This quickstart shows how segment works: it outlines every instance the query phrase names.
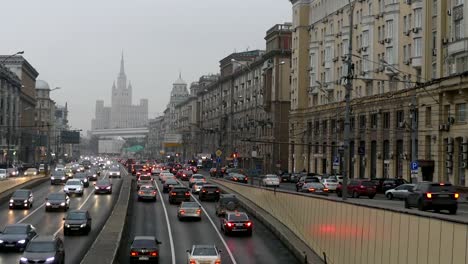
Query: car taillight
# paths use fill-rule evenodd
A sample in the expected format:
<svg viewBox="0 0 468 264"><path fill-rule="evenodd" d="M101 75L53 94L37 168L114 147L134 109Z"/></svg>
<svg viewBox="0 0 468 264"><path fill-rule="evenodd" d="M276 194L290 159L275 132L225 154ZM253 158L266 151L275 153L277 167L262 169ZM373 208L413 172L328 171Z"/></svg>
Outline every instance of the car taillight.
<svg viewBox="0 0 468 264"><path fill-rule="evenodd" d="M190 196L190 193L189 192L185 192L185 196Z"/></svg>
<svg viewBox="0 0 468 264"><path fill-rule="evenodd" d="M311 192L314 192L316 190L313 188L309 188L310 193Z"/></svg>
<svg viewBox="0 0 468 264"><path fill-rule="evenodd" d="M138 252L134 251L131 251L131 256L138 256Z"/></svg>
<svg viewBox="0 0 468 264"><path fill-rule="evenodd" d="M151 252L150 255L154 257L158 256L158 253L156 252Z"/></svg>
<svg viewBox="0 0 468 264"><path fill-rule="evenodd" d="M328 188L324 188L323 191L328 192L330 190Z"/></svg>
<svg viewBox="0 0 468 264"><path fill-rule="evenodd" d="M199 214L201 214L201 209L197 209L196 213Z"/></svg>
<svg viewBox="0 0 468 264"><path fill-rule="evenodd" d="M238 179L234 177L233 180L235 181L239 180Z"/></svg>
<svg viewBox="0 0 468 264"><path fill-rule="evenodd" d="M143 191L139 191L139 194L142 195L145 193Z"/></svg>
<svg viewBox="0 0 468 264"><path fill-rule="evenodd" d="M179 213L183 215L184 213L185 215L185 210L181 209L180 211L179 209Z"/></svg>
<svg viewBox="0 0 468 264"><path fill-rule="evenodd" d="M248 179L248 177L245 177L245 181L249 180Z"/></svg>
<svg viewBox="0 0 468 264"><path fill-rule="evenodd" d="M459 197L459 193L455 193L454 196L455 199L458 199Z"/></svg>
<svg viewBox="0 0 468 264"><path fill-rule="evenodd" d="M153 191L152 194L156 195L156 191Z"/></svg>
<svg viewBox="0 0 468 264"><path fill-rule="evenodd" d="M189 263L190 264L196 264L196 261L191 259Z"/></svg>
<svg viewBox="0 0 468 264"><path fill-rule="evenodd" d="M230 227L234 226L233 225L233 223L229 222L227 222L227 226Z"/></svg>
<svg viewBox="0 0 468 264"><path fill-rule="evenodd" d="M221 259L220 261L219 259L215 261L215 264L221 264Z"/></svg>
<svg viewBox="0 0 468 264"><path fill-rule="evenodd" d="M358 188L365 189L365 186L362 185Z"/></svg>
<svg viewBox="0 0 468 264"><path fill-rule="evenodd" d="M176 196L178 194L176 192L172 192L171 194L172 196Z"/></svg>
<svg viewBox="0 0 468 264"><path fill-rule="evenodd" d="M252 222L248 221L250 222L248 222L245 224L247 227L251 227L252 226Z"/></svg>
<svg viewBox="0 0 468 264"><path fill-rule="evenodd" d="M221 191L217 190L216 189L216 193L219 193Z"/></svg>
<svg viewBox="0 0 468 264"><path fill-rule="evenodd" d="M426 193L426 197L429 199L433 198L432 197L432 194L430 193Z"/></svg>
<svg viewBox="0 0 468 264"><path fill-rule="evenodd" d="M203 189L202 192L205 193L207 191Z"/></svg>

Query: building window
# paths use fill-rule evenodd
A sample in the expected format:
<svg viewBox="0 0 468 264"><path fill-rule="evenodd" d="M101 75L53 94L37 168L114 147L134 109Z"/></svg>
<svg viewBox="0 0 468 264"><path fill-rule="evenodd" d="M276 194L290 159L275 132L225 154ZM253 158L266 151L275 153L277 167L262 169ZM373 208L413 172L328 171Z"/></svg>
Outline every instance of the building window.
<svg viewBox="0 0 468 264"><path fill-rule="evenodd" d="M426 107L425 114L425 125L428 127L432 126L431 125L432 115L432 111L431 107Z"/></svg>
<svg viewBox="0 0 468 264"><path fill-rule="evenodd" d="M422 28L422 8L416 8L418 9L414 9L415 24L414 22L415 29L416 28Z"/></svg>
<svg viewBox="0 0 468 264"><path fill-rule="evenodd" d="M465 114L466 108L466 103L459 103L461 104L456 104L456 121L459 122L466 122L466 112Z"/></svg>
<svg viewBox="0 0 468 264"><path fill-rule="evenodd" d="M394 64L394 56L393 47L387 47L386 50L386 62L389 64Z"/></svg>
<svg viewBox="0 0 468 264"><path fill-rule="evenodd" d="M376 129L378 125L378 114L374 113L375 114L371 114L371 128Z"/></svg>
<svg viewBox="0 0 468 264"><path fill-rule="evenodd" d="M390 127L390 114L389 112L385 112L384 114L383 112L383 118L382 123L384 124L382 124L384 129L389 129Z"/></svg>
<svg viewBox="0 0 468 264"><path fill-rule="evenodd" d="M373 85L371 81L370 82L366 82L366 96L372 96L373 94Z"/></svg>
<svg viewBox="0 0 468 264"><path fill-rule="evenodd" d="M368 47L369 45L369 31L363 31L362 40L362 46L364 47Z"/></svg>
<svg viewBox="0 0 468 264"><path fill-rule="evenodd" d="M360 115L359 118L359 128L361 129L365 129L366 127L366 116L364 115Z"/></svg>
<svg viewBox="0 0 468 264"><path fill-rule="evenodd" d="M414 41L414 56L417 57L421 57L422 55L422 38L415 38Z"/></svg>
<svg viewBox="0 0 468 264"><path fill-rule="evenodd" d="M387 32L386 33L386 37L391 39L392 37L393 39L393 20L388 20L386 23Z"/></svg>
<svg viewBox="0 0 468 264"><path fill-rule="evenodd" d="M396 126L397 128L401 128L403 127L404 119L404 111L402 110L396 112Z"/></svg>
<svg viewBox="0 0 468 264"><path fill-rule="evenodd" d="M325 61L330 61L331 59L331 47L329 46L328 45L325 49Z"/></svg>
<svg viewBox="0 0 468 264"><path fill-rule="evenodd" d="M463 19L459 19L454 21L454 27L455 39L458 40L462 39L464 36L463 23Z"/></svg>

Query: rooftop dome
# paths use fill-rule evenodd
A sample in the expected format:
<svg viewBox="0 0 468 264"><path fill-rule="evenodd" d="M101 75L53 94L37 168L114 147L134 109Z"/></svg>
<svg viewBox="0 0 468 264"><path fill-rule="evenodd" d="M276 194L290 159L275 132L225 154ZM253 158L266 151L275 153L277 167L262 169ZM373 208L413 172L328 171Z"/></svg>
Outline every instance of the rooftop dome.
<svg viewBox="0 0 468 264"><path fill-rule="evenodd" d="M46 81L40 80L36 80L36 87L34 88L39 89L50 89L49 85Z"/></svg>
<svg viewBox="0 0 468 264"><path fill-rule="evenodd" d="M181 74L179 74L179 78L173 83L176 85L186 85L187 83L181 78Z"/></svg>

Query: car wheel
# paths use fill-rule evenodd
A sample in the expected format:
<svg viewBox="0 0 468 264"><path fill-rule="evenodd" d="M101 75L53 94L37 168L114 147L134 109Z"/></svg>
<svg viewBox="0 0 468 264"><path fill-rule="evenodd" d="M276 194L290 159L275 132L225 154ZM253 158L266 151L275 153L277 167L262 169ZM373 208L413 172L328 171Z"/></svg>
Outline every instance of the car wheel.
<svg viewBox="0 0 468 264"><path fill-rule="evenodd" d="M376 196L374 195L369 195L368 198L370 199L372 199Z"/></svg>
<svg viewBox="0 0 468 264"><path fill-rule="evenodd" d="M420 200L419 199L418 206L418 210L423 211L427 210L426 209L425 206L424 206L422 201Z"/></svg>
<svg viewBox="0 0 468 264"><path fill-rule="evenodd" d="M457 207L453 207L449 209L449 213L453 215L455 215L457 212Z"/></svg>
<svg viewBox="0 0 468 264"><path fill-rule="evenodd" d="M69 233L65 228L64 230L64 236L68 236L69 234Z"/></svg>
<svg viewBox="0 0 468 264"><path fill-rule="evenodd" d="M359 198L359 196L356 191L353 191L352 196L352 198Z"/></svg>
<svg viewBox="0 0 468 264"><path fill-rule="evenodd" d="M392 200L393 198L393 194L391 193L387 193L386 195L387 199Z"/></svg>
<svg viewBox="0 0 468 264"><path fill-rule="evenodd" d="M404 207L408 209L410 209L411 208L407 199L405 199L404 203Z"/></svg>
<svg viewBox="0 0 468 264"><path fill-rule="evenodd" d="M342 192L341 191L337 191L336 193L338 197L342 197Z"/></svg>

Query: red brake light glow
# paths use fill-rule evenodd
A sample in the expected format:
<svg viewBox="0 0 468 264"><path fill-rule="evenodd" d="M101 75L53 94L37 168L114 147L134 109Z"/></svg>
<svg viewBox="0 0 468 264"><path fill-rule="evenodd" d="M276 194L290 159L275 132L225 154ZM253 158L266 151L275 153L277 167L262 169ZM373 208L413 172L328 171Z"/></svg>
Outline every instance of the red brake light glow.
<svg viewBox="0 0 468 264"><path fill-rule="evenodd" d="M313 188L309 188L310 193L311 192L314 192L316 190Z"/></svg>
<svg viewBox="0 0 468 264"><path fill-rule="evenodd" d="M233 225L233 223L229 222L227 222L227 226L230 227L234 226Z"/></svg>
<svg viewBox="0 0 468 264"><path fill-rule="evenodd" d="M190 196L190 193L189 192L185 192L185 196Z"/></svg>
<svg viewBox="0 0 468 264"><path fill-rule="evenodd" d="M250 222L248 222L245 224L247 227L251 227L252 226L252 222L248 221Z"/></svg>
<svg viewBox="0 0 468 264"><path fill-rule="evenodd" d="M172 192L171 194L172 196L176 196L178 194L176 192Z"/></svg>
<svg viewBox="0 0 468 264"><path fill-rule="evenodd" d="M180 211L179 209L179 213L182 215L185 214L185 210L181 209Z"/></svg>
<svg viewBox="0 0 468 264"><path fill-rule="evenodd" d="M151 256L155 257L159 254L157 252L151 252Z"/></svg>
<svg viewBox="0 0 468 264"><path fill-rule="evenodd" d="M455 199L458 199L459 197L459 193L455 193L454 196Z"/></svg>
<svg viewBox="0 0 468 264"><path fill-rule="evenodd" d="M201 209L197 209L196 213L199 214L201 214Z"/></svg>
<svg viewBox="0 0 468 264"><path fill-rule="evenodd" d="M430 193L426 193L426 197L430 199L432 198L432 194Z"/></svg>
<svg viewBox="0 0 468 264"><path fill-rule="evenodd" d="M131 256L138 256L138 252L132 251L131 252Z"/></svg>

